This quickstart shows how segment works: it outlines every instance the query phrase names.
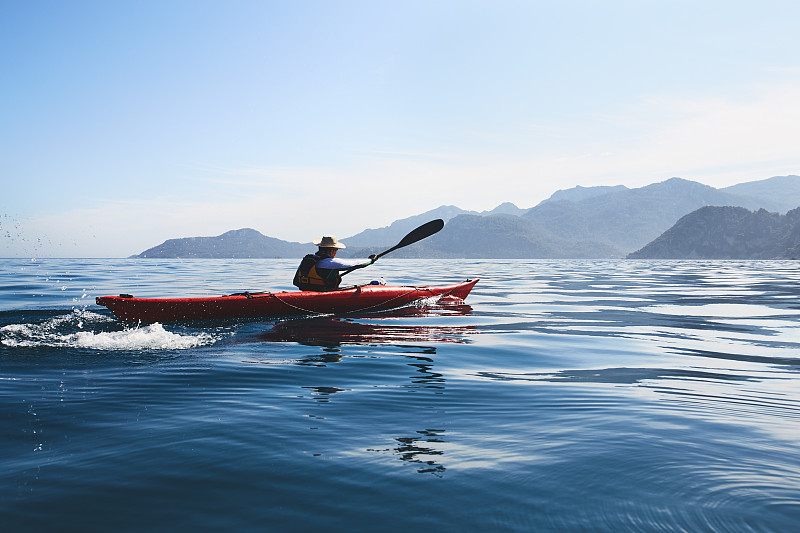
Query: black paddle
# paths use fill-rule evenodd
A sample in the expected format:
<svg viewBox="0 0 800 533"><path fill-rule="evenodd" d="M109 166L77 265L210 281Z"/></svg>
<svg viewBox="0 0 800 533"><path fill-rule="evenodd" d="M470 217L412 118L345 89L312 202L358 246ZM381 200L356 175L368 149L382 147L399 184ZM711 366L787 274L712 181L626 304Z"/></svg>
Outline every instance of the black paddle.
<svg viewBox="0 0 800 533"><path fill-rule="evenodd" d="M439 231L444 227L444 221L441 219L435 219L420 226L408 233L398 244L387 250L375 256L375 260L397 249L410 245L433 235ZM346 274L360 267L344 270L340 275Z"/></svg>

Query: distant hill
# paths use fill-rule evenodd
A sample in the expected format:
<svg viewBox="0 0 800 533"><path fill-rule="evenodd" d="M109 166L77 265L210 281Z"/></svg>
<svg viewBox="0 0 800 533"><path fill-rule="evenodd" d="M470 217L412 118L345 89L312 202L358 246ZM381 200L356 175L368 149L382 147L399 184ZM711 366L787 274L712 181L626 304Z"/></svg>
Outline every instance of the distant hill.
<svg viewBox="0 0 800 533"><path fill-rule="evenodd" d="M550 228L565 238L573 240L583 239L603 243L628 252L637 249L656 238L684 215L706 205L732 205L754 208L760 207L759 200L720 191L712 187L680 178L674 178L636 189L615 188L605 193L587 196L580 200L557 200L544 202L531 209L523 216L536 226Z"/></svg>
<svg viewBox="0 0 800 533"><path fill-rule="evenodd" d="M783 259L800 257L800 208L789 211L786 215L771 213L763 209L752 211L739 207L704 207L684 216L672 227L656 239L638 251L629 254L628 258L647 259Z"/></svg>
<svg viewBox="0 0 800 533"><path fill-rule="evenodd" d="M778 176L762 180L747 182L720 189L719 191L758 199L761 208L775 212L784 213L800 205L800 176L794 175Z"/></svg>
<svg viewBox="0 0 800 533"><path fill-rule="evenodd" d="M697 182L676 178L634 189L623 186L581 187L557 191L548 199L529 209L521 209L509 201L489 211L475 212L448 205L396 221L383 228L367 229L343 240L348 247L340 252L341 257L360 257L385 250L398 242L411 230L432 219L441 218L447 222L445 228L435 236L392 253L392 257L603 258L623 257L655 240L687 214L706 206L734 206L754 210L763 209L782 212L796 198L795 207L800 204L800 176L791 175L744 183L723 189L717 189ZM289 242L265 236L253 229L240 229L214 237L195 237L169 240L135 257L251 257L255 258L302 257L311 245Z"/></svg>
<svg viewBox="0 0 800 533"><path fill-rule="evenodd" d="M624 257L622 252L610 246L593 242L564 240L543 229L533 227L530 223L521 217L508 215L490 215L484 216L464 214L451 219L440 232L427 239L408 247L393 252L392 257L399 258L416 258L420 257L441 258L595 258ZM352 257L364 256L382 251L379 247L371 247L342 250Z"/></svg>
<svg viewBox="0 0 800 533"><path fill-rule="evenodd" d="M466 211L455 206L439 206L441 207L417 215L395 221L389 226L381 228L365 230L355 235L342 239L349 248L369 247L373 246L382 247L390 247L396 244L409 232L415 228L433 219L442 219L446 222L456 216L463 214L477 214L476 212Z"/></svg>
<svg viewBox="0 0 800 533"><path fill-rule="evenodd" d="M444 206L410 217L398 220L386 227L366 230L341 240L350 248L383 247L391 247L402 239L407 233L425 222L439 218L447 222L455 217L462 215L475 215L486 216L503 215L518 216L524 214L527 210L519 208L511 202L506 202L489 211L477 212L464 210L452 205ZM350 256L351 251L344 254Z"/></svg>
<svg viewBox="0 0 800 533"><path fill-rule="evenodd" d="M514 204L510 202L504 202L495 208L489 211L485 211L480 214L483 215L508 215L519 216L523 214L528 210L522 209L518 207Z"/></svg>
<svg viewBox="0 0 800 533"><path fill-rule="evenodd" d="M623 185L615 186L600 186L588 187L578 186L568 189L556 191L552 196L542 202L557 201L581 201L593 197L609 193L618 193L629 189Z"/></svg>
<svg viewBox="0 0 800 533"><path fill-rule="evenodd" d="M302 257L308 250L310 245L289 242L265 236L253 229L247 228L236 230L232 230L215 237L195 237L170 239L161 244L132 257L145 258L265 258L288 257Z"/></svg>

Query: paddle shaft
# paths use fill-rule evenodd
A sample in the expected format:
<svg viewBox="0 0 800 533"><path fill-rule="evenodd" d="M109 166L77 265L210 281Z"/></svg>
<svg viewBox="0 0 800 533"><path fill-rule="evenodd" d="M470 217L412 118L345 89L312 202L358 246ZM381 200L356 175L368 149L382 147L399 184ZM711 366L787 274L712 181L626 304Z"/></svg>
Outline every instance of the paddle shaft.
<svg viewBox="0 0 800 533"><path fill-rule="evenodd" d="M444 221L441 219L435 219L420 226L408 233L398 244L387 250L375 256L375 260L393 251L407 246L431 236L441 230L444 226ZM340 274L343 275L362 267L356 267L345 270Z"/></svg>

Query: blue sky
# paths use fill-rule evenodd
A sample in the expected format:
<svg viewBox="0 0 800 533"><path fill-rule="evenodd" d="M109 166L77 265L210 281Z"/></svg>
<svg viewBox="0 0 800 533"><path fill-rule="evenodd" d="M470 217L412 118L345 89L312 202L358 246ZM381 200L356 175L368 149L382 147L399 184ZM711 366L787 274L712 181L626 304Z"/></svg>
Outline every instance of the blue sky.
<svg viewBox="0 0 800 533"><path fill-rule="evenodd" d="M246 226L285 240L307 242L325 232L344 237L443 205L486 211L507 200L527 209L564 187L620 184L636 187L678 176L717 187L800 172L800 31L800 3L793 1L418 1L169 1L114 2L6 0L0 4L0 151L2 181L0 256L118 257L133 254L173 237L215 235Z"/></svg>

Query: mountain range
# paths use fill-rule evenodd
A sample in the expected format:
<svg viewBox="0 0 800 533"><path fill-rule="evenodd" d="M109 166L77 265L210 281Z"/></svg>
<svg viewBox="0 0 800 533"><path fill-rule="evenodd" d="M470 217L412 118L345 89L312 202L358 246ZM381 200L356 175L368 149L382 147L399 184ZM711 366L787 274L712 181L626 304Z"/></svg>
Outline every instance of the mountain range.
<svg viewBox="0 0 800 533"><path fill-rule="evenodd" d="M790 175L743 183L729 187L717 189L697 182L676 178L633 189L622 186L577 187L557 191L548 199L529 209L522 209L508 201L489 211L466 211L454 206L442 206L433 210L396 221L387 227L368 229L342 240L349 246L339 254L345 257L360 257L385 250L398 242L412 229L434 218L442 218L447 222L443 230L430 238L394 252L392 257L499 258L621 258L640 250L659 237L687 215L707 206L731 206L767 213L784 213L800 206L800 176ZM170 239L133 257L198 257L251 258L299 257L308 252L311 243L289 242L267 236L248 228L230 231L218 236Z"/></svg>

